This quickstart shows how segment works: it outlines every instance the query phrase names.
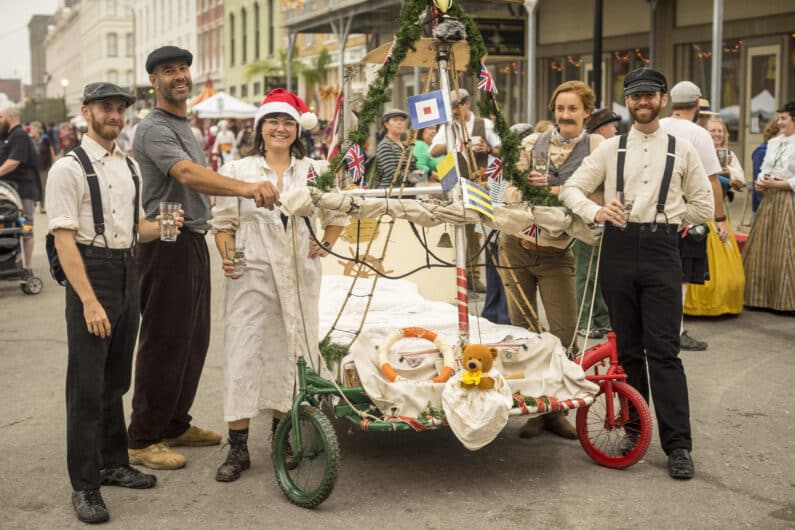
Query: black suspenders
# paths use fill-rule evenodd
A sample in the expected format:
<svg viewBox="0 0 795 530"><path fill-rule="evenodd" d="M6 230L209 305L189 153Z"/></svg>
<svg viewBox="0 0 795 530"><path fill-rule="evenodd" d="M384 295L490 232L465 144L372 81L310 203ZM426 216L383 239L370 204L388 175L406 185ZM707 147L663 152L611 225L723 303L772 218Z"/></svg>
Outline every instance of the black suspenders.
<svg viewBox="0 0 795 530"><path fill-rule="evenodd" d="M675 160L675 147L676 141L673 135L668 134L668 141L665 168L656 206L656 211L654 220L652 224L652 230L656 230L657 218L661 214L664 218L667 225L668 219L664 211L673 171ZM624 171L626 156L627 134L622 134L619 139L616 181L616 190L618 194L623 194L624 188Z"/></svg>
<svg viewBox="0 0 795 530"><path fill-rule="evenodd" d="M101 235L105 242L105 247L108 247L107 239L105 235L105 227L101 196L98 180L96 173L91 162L82 146L77 146L71 153L77 158L85 173L90 192L95 233L94 240ZM134 212L133 236L131 246L133 250L137 242L138 234L140 187L136 172L132 161L129 157L125 157L129 169L135 186L135 200L133 208Z"/></svg>

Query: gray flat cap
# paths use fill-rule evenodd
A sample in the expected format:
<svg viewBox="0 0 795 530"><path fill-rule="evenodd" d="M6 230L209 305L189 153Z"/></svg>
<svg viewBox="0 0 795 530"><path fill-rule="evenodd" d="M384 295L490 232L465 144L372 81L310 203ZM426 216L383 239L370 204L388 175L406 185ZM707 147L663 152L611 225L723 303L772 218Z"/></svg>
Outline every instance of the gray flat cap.
<svg viewBox="0 0 795 530"><path fill-rule="evenodd" d="M135 98L122 88L114 84L106 82L96 82L85 85L83 96L83 103L84 105L94 101L115 98L123 100L128 107L135 102Z"/></svg>

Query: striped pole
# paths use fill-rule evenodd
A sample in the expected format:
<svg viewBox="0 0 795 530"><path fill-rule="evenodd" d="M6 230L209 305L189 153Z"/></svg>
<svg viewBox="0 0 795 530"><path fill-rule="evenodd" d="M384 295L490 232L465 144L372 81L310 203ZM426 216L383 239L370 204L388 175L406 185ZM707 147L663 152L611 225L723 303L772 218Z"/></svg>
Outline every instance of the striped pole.
<svg viewBox="0 0 795 530"><path fill-rule="evenodd" d="M469 325L467 279L466 254L467 247L466 242L465 225L456 225L454 232L455 237L456 257L457 300L458 313L459 340L462 345L468 343L469 339Z"/></svg>

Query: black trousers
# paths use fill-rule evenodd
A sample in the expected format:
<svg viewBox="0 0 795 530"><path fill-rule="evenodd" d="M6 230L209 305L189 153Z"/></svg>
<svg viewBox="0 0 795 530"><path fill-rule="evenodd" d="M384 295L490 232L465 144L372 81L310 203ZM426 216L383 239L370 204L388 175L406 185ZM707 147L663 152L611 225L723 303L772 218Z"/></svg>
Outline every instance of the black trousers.
<svg viewBox="0 0 795 530"><path fill-rule="evenodd" d="M618 358L628 377L627 382L639 391L648 403L650 383L660 433L662 449L667 453L677 448L692 449L687 384L683 366L679 356L680 323L682 314L681 267L677 233L674 226L659 225L654 233L648 224L629 223L623 231L608 224L605 229L599 275L603 294L608 306L611 324L617 336Z"/></svg>
<svg viewBox="0 0 795 530"><path fill-rule="evenodd" d="M128 464L126 429L122 398L130 386L133 354L139 325L139 291L137 273L133 258L127 253L116 251L108 257L104 249L79 246L89 280L108 317L111 327L111 336L105 340L88 333L81 300L70 284L66 284L66 319L68 350L68 362L66 379L67 437L67 466L73 490L95 489L101 487L100 470Z"/></svg>
<svg viewBox="0 0 795 530"><path fill-rule="evenodd" d="M203 235L183 230L176 242L163 242L158 240L138 246L138 267L140 278L142 323L137 357L131 422L129 428L129 448L138 449L179 435L187 430L192 419L189 412L195 397L209 344L210 332L210 274L208 249Z"/></svg>

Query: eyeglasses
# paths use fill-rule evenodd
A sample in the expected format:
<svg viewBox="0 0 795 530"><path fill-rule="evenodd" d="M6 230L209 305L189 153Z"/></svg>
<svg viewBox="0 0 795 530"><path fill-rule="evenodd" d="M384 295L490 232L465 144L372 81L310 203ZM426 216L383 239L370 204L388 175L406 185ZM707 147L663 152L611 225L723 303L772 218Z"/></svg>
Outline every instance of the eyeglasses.
<svg viewBox="0 0 795 530"><path fill-rule="evenodd" d="M265 119L264 124L267 128L272 129L276 129L282 126L286 130L296 130L298 123L294 120L281 120L273 118L269 119Z"/></svg>

